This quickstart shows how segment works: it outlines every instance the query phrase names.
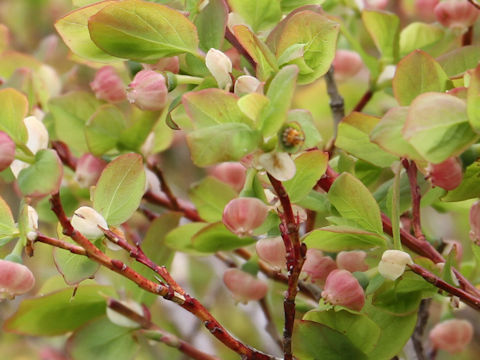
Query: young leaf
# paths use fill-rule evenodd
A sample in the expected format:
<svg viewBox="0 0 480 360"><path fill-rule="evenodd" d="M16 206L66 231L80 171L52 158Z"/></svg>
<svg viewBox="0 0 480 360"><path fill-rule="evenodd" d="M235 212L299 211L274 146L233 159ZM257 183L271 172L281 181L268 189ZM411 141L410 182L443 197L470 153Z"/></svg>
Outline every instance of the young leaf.
<svg viewBox="0 0 480 360"><path fill-rule="evenodd" d="M471 76L470 78L470 82L467 93L467 112L470 124L476 133L480 133L480 66L478 66L470 72Z"/></svg>
<svg viewBox="0 0 480 360"><path fill-rule="evenodd" d="M23 144L27 143L27 131L23 121L27 114L28 108L28 101L25 95L18 91L12 88L8 88L0 90L0 130L8 134L15 142Z"/></svg>
<svg viewBox="0 0 480 360"><path fill-rule="evenodd" d="M237 249L254 243L256 240L250 237L239 237L230 232L221 222L209 224L209 225L203 228L194 235L191 239L193 248L198 251L201 252L213 253L219 251L225 251Z"/></svg>
<svg viewBox="0 0 480 360"><path fill-rule="evenodd" d="M408 25L401 31L399 45L400 43L400 52L401 56L408 54L415 50L419 49L424 50L445 37L445 29L437 24L428 24L420 22L415 22Z"/></svg>
<svg viewBox="0 0 480 360"><path fill-rule="evenodd" d="M196 55L198 44L198 36L195 26L181 13L166 6L145 1L131 0L126 0L108 5L89 18L88 25L90 36L97 46L111 55L142 62L154 62L160 58L189 53Z"/></svg>
<svg viewBox="0 0 480 360"><path fill-rule="evenodd" d="M345 219L354 221L361 228L381 234L383 234L383 230L379 206L368 189L359 180L349 173L343 173L334 182L328 193L328 197L331 203Z"/></svg>
<svg viewBox="0 0 480 360"><path fill-rule="evenodd" d="M423 158L432 163L439 163L452 156L458 155L466 149L478 139L478 135L474 133L468 121L466 105L464 101L454 96L442 93L437 93L429 92L419 96L411 103L403 132L404 136Z"/></svg>
<svg viewBox="0 0 480 360"><path fill-rule="evenodd" d="M35 298L22 301L16 313L5 322L4 327L6 331L35 336L50 336L64 334L74 330L87 322L104 314L106 307L104 296L113 296L114 291L111 287L95 285L78 286L74 296L72 288L68 288ZM46 319L57 319L54 321L46 321Z"/></svg>
<svg viewBox="0 0 480 360"><path fill-rule="evenodd" d="M94 192L93 201L93 207L104 217L108 224L115 225L121 224L129 218L138 207L144 192L146 178L141 155L130 153L120 156L111 162L103 171L98 181Z"/></svg>
<svg viewBox="0 0 480 360"><path fill-rule="evenodd" d="M237 13L252 27L255 32L265 29L279 21L282 15L279 0L228 0L228 2L231 7L233 12Z"/></svg>
<svg viewBox="0 0 480 360"><path fill-rule="evenodd" d="M447 75L451 78L458 78L462 76L464 72L470 69L475 68L480 60L480 53L477 46L470 45L472 46L463 46L444 54L440 56L436 59L442 67Z"/></svg>
<svg viewBox="0 0 480 360"><path fill-rule="evenodd" d="M207 6L199 13L194 22L198 32L201 49L206 52L211 48L220 49L224 40L228 11L228 7L225 0L209 0Z"/></svg>
<svg viewBox="0 0 480 360"><path fill-rule="evenodd" d="M399 62L392 83L395 96L400 105L404 106L409 105L420 94L428 92L444 92L448 87L449 79L439 64L428 54L420 50L415 50Z"/></svg>
<svg viewBox="0 0 480 360"><path fill-rule="evenodd" d="M210 224L200 222L196 222L194 223L189 223L178 227L174 229L168 233L165 239L165 244L172 249L183 252L195 254L199 254L194 248L192 243L192 239L195 234L200 231L204 228Z"/></svg>
<svg viewBox="0 0 480 360"><path fill-rule="evenodd" d="M394 63L397 61L399 53L399 37L400 21L397 15L391 13L369 10L364 10L362 13L362 19L363 23L373 40L382 57L386 63Z"/></svg>
<svg viewBox="0 0 480 360"><path fill-rule="evenodd" d="M70 49L74 53L79 56L92 61L104 62L121 61L123 60L112 56L106 53L98 47L95 44L90 38L90 35L88 29L88 19L102 9L107 6L115 3L117 1L103 1L73 11L58 20L55 24L55 28L65 43Z"/></svg>
<svg viewBox="0 0 480 360"><path fill-rule="evenodd" d="M15 222L12 215L10 207L0 195L0 246L4 244L5 239L10 238L12 234L16 233L18 231L15 225Z"/></svg>

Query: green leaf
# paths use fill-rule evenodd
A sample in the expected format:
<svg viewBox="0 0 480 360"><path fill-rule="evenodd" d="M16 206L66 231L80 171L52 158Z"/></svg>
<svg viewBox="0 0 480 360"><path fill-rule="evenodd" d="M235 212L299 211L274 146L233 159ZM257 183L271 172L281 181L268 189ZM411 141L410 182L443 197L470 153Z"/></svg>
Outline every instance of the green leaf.
<svg viewBox="0 0 480 360"><path fill-rule="evenodd" d="M348 152L358 158L366 161L380 167L389 167L397 158L391 154L385 152L376 144L370 141L369 135L372 130L378 123L379 119L376 117L357 112L353 112L344 118L343 118L338 127L338 132L335 144L338 147Z"/></svg>
<svg viewBox="0 0 480 360"><path fill-rule="evenodd" d="M253 28L254 32L258 32L259 30L263 30L271 26L279 21L282 15L280 4L280 0L227 0L233 12L237 13Z"/></svg>
<svg viewBox="0 0 480 360"><path fill-rule="evenodd" d="M185 108L187 114L198 128L203 128L225 123L251 123L247 117L242 113L237 105L238 97L221 89L211 89L188 92L182 96L182 102Z"/></svg>
<svg viewBox="0 0 480 360"><path fill-rule="evenodd" d="M144 191L146 178L142 158L139 154L129 153L120 156L107 165L103 171L98 181L94 192L93 201L93 207L104 217L108 224L113 225L118 225L128 220L138 207L141 201Z"/></svg>
<svg viewBox="0 0 480 360"><path fill-rule="evenodd" d="M266 137L276 134L286 120L295 89L298 72L298 67L291 65L285 67L278 72L270 84L266 94L270 101L262 112L260 118L263 136Z"/></svg>
<svg viewBox="0 0 480 360"><path fill-rule="evenodd" d="M103 316L83 326L79 329L68 339L67 348L70 355L73 359L91 359L96 358L104 360L130 360L134 358L138 350L139 345L134 338L132 329L115 325L105 316Z"/></svg>
<svg viewBox="0 0 480 360"><path fill-rule="evenodd" d="M303 6L310 5L317 5L321 4L326 0L280 0L283 13L284 12L289 12Z"/></svg>
<svg viewBox="0 0 480 360"><path fill-rule="evenodd" d="M221 49L224 39L228 13L228 8L224 0L209 0L207 6L199 13L194 22L196 26L199 35L200 47L203 51L207 52L210 48Z"/></svg>
<svg viewBox="0 0 480 360"><path fill-rule="evenodd" d="M343 360L347 359L366 360L367 356L351 342L349 338L341 332L319 323L311 321L296 321L296 326L293 335L293 351L295 355L303 360Z"/></svg>
<svg viewBox="0 0 480 360"><path fill-rule="evenodd" d="M74 288L68 288L35 298L22 301L16 313L5 322L4 329L8 331L26 335L39 336L50 336L64 334L74 330L87 322L104 314L105 313L106 305L104 296L111 296L115 293L111 287L95 285L89 285L87 286L78 286L74 293ZM49 321L54 318L56 321Z"/></svg>
<svg viewBox="0 0 480 360"><path fill-rule="evenodd" d="M192 243L192 239L195 234L210 224L199 222L195 222L180 226L174 229L168 233L165 239L165 244L172 249L188 253L198 253L194 248Z"/></svg>
<svg viewBox="0 0 480 360"><path fill-rule="evenodd" d="M449 79L439 64L428 54L420 50L415 50L399 62L392 83L395 96L400 105L404 106L408 105L420 94L428 92L444 92L448 87Z"/></svg>
<svg viewBox="0 0 480 360"><path fill-rule="evenodd" d="M251 93L244 95L239 99L238 98L237 104L242 113L254 122L254 124L257 124L259 118L263 110L269 103L269 99L265 95L257 93Z"/></svg>
<svg viewBox="0 0 480 360"><path fill-rule="evenodd" d="M141 109L134 108L131 116L129 120L130 126L123 130L118 143L118 147L137 152L152 130L154 126L158 121L160 114L159 112L142 111Z"/></svg>
<svg viewBox="0 0 480 360"><path fill-rule="evenodd" d="M295 159L296 171L295 176L291 179L283 183L286 190L290 197L291 202L295 203L301 200L310 193L313 187L324 173L325 173L328 161L328 154L319 150L315 150L304 153Z"/></svg>
<svg viewBox="0 0 480 360"><path fill-rule="evenodd" d="M201 218L209 222L221 221L224 208L229 201L237 197L236 191L230 186L210 176L204 179L200 182L193 186L189 192L189 196Z"/></svg>
<svg viewBox="0 0 480 360"><path fill-rule="evenodd" d="M420 22L413 22L405 27L400 34L400 52L402 56L410 53L415 50L419 49L424 50L445 37L445 30L437 24L428 24Z"/></svg>
<svg viewBox="0 0 480 360"><path fill-rule="evenodd" d="M305 84L310 83L322 76L327 72L334 58L337 39L340 26L325 16L316 12L307 10L297 12L287 20L279 37L276 44L276 55L278 60L281 57L288 59L288 64L296 64L300 70L298 78L298 84Z"/></svg>
<svg viewBox="0 0 480 360"><path fill-rule="evenodd" d="M402 132L408 113L408 107L394 107L389 110L377 124L370 133L370 138L372 142L377 144L385 151L399 157L406 157L415 160L422 160L422 157L418 153L403 136Z"/></svg>
<svg viewBox="0 0 480 360"><path fill-rule="evenodd" d="M125 119L122 112L116 107L110 104L106 104L99 107L97 111L91 116L86 125L85 130L85 138L90 152L96 156L100 156L115 147L119 139L122 132L125 128Z"/></svg>
<svg viewBox="0 0 480 360"><path fill-rule="evenodd" d="M301 200L297 204L307 209L322 213L323 214L329 213L330 209L330 204L328 200L326 195L313 190L311 190L308 195Z"/></svg>
<svg viewBox="0 0 480 360"><path fill-rule="evenodd" d="M58 192L61 184L63 173L63 165L56 152L56 151L49 149L38 151L35 155L35 163L20 171L17 181L22 194L26 196L41 197Z"/></svg>
<svg viewBox="0 0 480 360"><path fill-rule="evenodd" d="M399 37L400 21L397 15L391 13L369 10L364 10L362 13L362 20L365 27L372 38L377 48L380 52L385 62L390 63L394 63L397 61L399 54Z"/></svg>
<svg viewBox="0 0 480 360"><path fill-rule="evenodd" d="M454 96L442 93L426 93L417 97L411 104L403 131L404 136L423 158L432 163L439 163L452 156L458 155L461 153L477 140L478 136L472 130L468 121L466 106L464 101Z"/></svg>
<svg viewBox="0 0 480 360"><path fill-rule="evenodd" d="M461 201L474 198L480 197L480 188L479 184L480 178L480 160L478 160L468 166L463 176L463 180L459 186L453 190L448 192L446 195L441 198L442 201L453 202Z"/></svg>
<svg viewBox="0 0 480 360"><path fill-rule="evenodd" d="M337 252L345 250L365 249L369 249L377 246L382 247L386 246L385 239L379 234L350 226L344 225L339 226L329 226L314 230L306 235L303 240L309 248L314 248L330 252Z"/></svg>
<svg viewBox="0 0 480 360"><path fill-rule="evenodd" d="M304 315L303 320L317 322L336 330L343 334L360 350L367 354L374 349L380 336L380 329L374 321L370 320L365 314L353 314L344 310L336 311L332 310L326 311L318 311L314 310L308 312Z"/></svg>
<svg viewBox="0 0 480 360"><path fill-rule="evenodd" d="M470 83L468 87L467 94L467 112L470 124L473 129L476 133L480 133L480 66L477 66L473 71L469 72L470 76Z"/></svg>
<svg viewBox="0 0 480 360"><path fill-rule="evenodd" d="M256 75L259 80L264 81L268 80L272 74L278 71L278 65L274 55L264 42L259 39L247 26L242 25L238 25L233 28L235 36L251 57L256 62Z"/></svg>
<svg viewBox="0 0 480 360"><path fill-rule="evenodd" d="M464 46L444 54L440 56L436 59L442 67L447 75L451 78L458 78L462 76L465 71L475 68L480 60L480 51L478 51L478 47L473 45L469 46Z"/></svg>
<svg viewBox="0 0 480 360"><path fill-rule="evenodd" d="M229 251L249 245L257 241L253 238L249 237L240 238L229 231L220 221L216 223L210 224L199 231L192 237L193 248L198 251L201 252L213 253L219 251Z"/></svg>
<svg viewBox="0 0 480 360"><path fill-rule="evenodd" d="M381 234L383 234L383 230L379 206L368 189L359 180L349 173L343 173L334 182L328 193L328 197L331 203L345 219L354 221L361 228Z"/></svg>
<svg viewBox="0 0 480 360"><path fill-rule="evenodd" d="M106 53L98 47L95 44L90 38L88 27L88 19L102 9L107 6L115 3L117 1L102 1L71 12L58 20L55 24L55 28L65 43L73 53L88 60L102 62L123 61Z"/></svg>
<svg viewBox="0 0 480 360"><path fill-rule="evenodd" d="M7 239L10 240L12 235L18 232L17 227L16 229L15 222L11 210L9 206L4 199L0 195L0 246L4 245L7 241Z"/></svg>
<svg viewBox="0 0 480 360"><path fill-rule="evenodd" d="M83 154L89 150L84 136L85 124L101 104L91 93L80 91L75 91L64 95L51 99L49 103L49 108L54 118L55 128L55 132L58 139L68 144L70 149L77 155Z"/></svg>
<svg viewBox="0 0 480 360"><path fill-rule="evenodd" d="M166 6L149 2L134 0L126 0L108 5L89 18L88 25L90 35L95 44L106 52L114 56L142 62L154 62L160 58L189 53L196 55L198 44L198 38L195 26L181 13Z"/></svg>
<svg viewBox="0 0 480 360"><path fill-rule="evenodd" d="M0 130L6 133L17 143L26 144L28 136L25 125L23 121L27 114L28 110L28 101L25 95L18 91L12 88L8 88L0 90Z"/></svg>
<svg viewBox="0 0 480 360"><path fill-rule="evenodd" d="M260 134L246 125L241 123L227 123L193 131L187 135L187 140L190 150L193 162L198 166L203 167L226 161L235 161L240 159L244 156L258 148L261 140Z"/></svg>

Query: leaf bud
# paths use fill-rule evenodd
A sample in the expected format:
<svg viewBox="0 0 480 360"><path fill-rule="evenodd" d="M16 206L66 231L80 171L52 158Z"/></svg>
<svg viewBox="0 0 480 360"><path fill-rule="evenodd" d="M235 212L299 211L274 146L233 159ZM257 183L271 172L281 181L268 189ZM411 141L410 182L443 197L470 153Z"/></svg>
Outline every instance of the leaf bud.
<svg viewBox="0 0 480 360"><path fill-rule="evenodd" d="M363 67L363 63L361 58L359 54L353 51L349 50L340 49L336 51L335 57L332 64L334 68L334 72L335 76L342 80L347 79L356 75Z"/></svg>
<svg viewBox="0 0 480 360"><path fill-rule="evenodd" d="M210 174L217 179L233 187L237 192L241 191L245 183L246 177L246 170L244 166L238 162L225 162L215 166L209 170Z"/></svg>
<svg viewBox="0 0 480 360"><path fill-rule="evenodd" d="M461 319L450 319L435 325L428 335L434 349L444 350L452 354L458 353L464 350L467 345L469 344L473 337L474 330L472 325L469 321Z"/></svg>
<svg viewBox="0 0 480 360"><path fill-rule="evenodd" d="M296 171L296 167L294 162L288 153L284 152L273 152L271 153L265 153L259 156L258 161L259 165L262 167L276 179L280 181L286 181L294 177Z"/></svg>
<svg viewBox="0 0 480 360"><path fill-rule="evenodd" d="M270 208L257 198L243 197L245 198L237 198L232 200L225 206L222 219L223 223L230 231L239 236L248 236L252 234L253 230L261 226L267 217L269 209Z"/></svg>
<svg viewBox="0 0 480 360"><path fill-rule="evenodd" d="M98 226L103 228L108 229L108 225L102 215L92 208L87 206L83 206L74 211L71 221L71 223L75 230L83 234L86 238L91 239L96 239L102 237L104 234L102 230Z"/></svg>
<svg viewBox="0 0 480 360"><path fill-rule="evenodd" d="M97 71L95 75L94 79L90 84L91 89L95 94L98 99L104 100L111 103L115 103L123 101L126 99L126 93L124 84L118 73L116 71L114 67L110 66L104 66Z"/></svg>
<svg viewBox="0 0 480 360"><path fill-rule="evenodd" d="M429 164L427 169L429 178L434 186L440 187L446 190L452 190L458 187L462 181L463 177L462 166L459 159L455 157L451 157L438 164Z"/></svg>
<svg viewBox="0 0 480 360"><path fill-rule="evenodd" d="M96 184L103 170L107 164L107 162L89 153L86 153L78 160L74 178L81 187L87 188Z"/></svg>
<svg viewBox="0 0 480 360"><path fill-rule="evenodd" d="M161 74L151 70L142 70L136 74L133 80L129 85L127 89L127 97L130 103L135 105L142 110L151 111L158 111L163 109L166 105L168 94L168 90L165 77Z"/></svg>
<svg viewBox="0 0 480 360"><path fill-rule="evenodd" d="M234 87L234 93L238 96L245 95L251 93L263 93L263 86L264 84L254 77L249 75L242 75L237 78Z"/></svg>
<svg viewBox="0 0 480 360"><path fill-rule="evenodd" d="M447 0L439 3L435 6L434 13L439 23L448 28L457 28L464 29L473 25L477 19L480 13L475 7L466 0Z"/></svg>
<svg viewBox="0 0 480 360"><path fill-rule="evenodd" d="M308 276L311 281L320 285L324 284L329 274L338 268L335 262L332 258L328 256L324 256L322 251L312 248L307 250L306 257L304 264L302 268L302 273L304 273Z"/></svg>
<svg viewBox="0 0 480 360"><path fill-rule="evenodd" d="M232 63L229 57L219 50L211 48L207 53L205 58L206 66L217 82L219 88L229 91L232 85L232 80L230 74L232 71Z"/></svg>
<svg viewBox="0 0 480 360"><path fill-rule="evenodd" d="M236 301L246 303L250 300L260 300L268 293L268 285L263 281L239 269L232 268L225 271L223 278L224 283L226 286L232 293Z"/></svg>
<svg viewBox="0 0 480 360"><path fill-rule="evenodd" d="M6 260L0 260L0 299L6 299L4 298L13 299L17 295L25 294L33 288L35 284L35 279L30 269L22 264Z"/></svg>
<svg viewBox="0 0 480 360"><path fill-rule="evenodd" d="M353 251L342 251L338 253L336 259L336 263L339 269L343 269L347 270L351 272L362 272L368 270L368 266L365 261L366 256L367 256L366 252L359 250Z"/></svg>
<svg viewBox="0 0 480 360"><path fill-rule="evenodd" d="M404 273L406 264L414 264L409 254L405 252L398 250L386 250L383 254L380 262L378 266L378 271L384 278L389 279L394 281Z"/></svg>
<svg viewBox="0 0 480 360"><path fill-rule="evenodd" d="M2 171L9 167L15 158L15 145L14 141L10 137L10 136L4 132L0 131L0 171Z"/></svg>
<svg viewBox="0 0 480 360"><path fill-rule="evenodd" d="M278 271L286 267L286 250L284 242L281 237L276 237L274 238L262 239L256 242L256 251L259 258L264 261L276 268Z"/></svg>
<svg viewBox="0 0 480 360"><path fill-rule="evenodd" d="M347 270L338 270L338 269L331 272L328 276L326 280L324 289L321 294L325 301L333 305L340 305L359 312L363 307L365 303L365 296L364 291L357 279Z"/></svg>

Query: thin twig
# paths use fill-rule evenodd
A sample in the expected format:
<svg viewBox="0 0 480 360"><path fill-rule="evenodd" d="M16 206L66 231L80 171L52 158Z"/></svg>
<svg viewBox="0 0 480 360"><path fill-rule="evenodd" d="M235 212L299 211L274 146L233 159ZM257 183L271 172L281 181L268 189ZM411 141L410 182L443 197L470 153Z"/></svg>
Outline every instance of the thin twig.
<svg viewBox="0 0 480 360"><path fill-rule="evenodd" d="M480 4L479 4L474 0L468 0L468 2L469 2L475 7L480 10Z"/></svg>
<svg viewBox="0 0 480 360"><path fill-rule="evenodd" d="M432 299L423 299L420 303L418 314L417 322L413 333L411 338L416 355L418 360L427 360L423 345L423 336L426 325L428 320L429 314L429 307Z"/></svg>
<svg viewBox="0 0 480 360"><path fill-rule="evenodd" d="M420 207L421 197L420 188L417 182L417 168L415 162L404 158L402 160L402 164L406 170L409 180L411 193L412 203L412 225L414 232L416 238L422 241L425 241L425 237L422 231L421 226L421 222Z"/></svg>
<svg viewBox="0 0 480 360"><path fill-rule="evenodd" d="M468 46L473 44L474 34L474 27L473 25L468 27L467 31L463 34L462 39L462 46Z"/></svg>
<svg viewBox="0 0 480 360"><path fill-rule="evenodd" d="M344 99L340 94L337 87L334 77L334 69L332 65L325 75L325 79L327 88L327 92L329 96L330 100L329 104L331 109L334 121L334 130L333 137L335 140L337 133L338 125L345 116L344 103Z"/></svg>
<svg viewBox="0 0 480 360"><path fill-rule="evenodd" d="M40 233L37 233L37 236L34 242L39 242L43 243L59 248L70 251L70 252L74 254L87 256L87 252L86 251L83 247L54 238L49 237Z"/></svg>
<svg viewBox="0 0 480 360"><path fill-rule="evenodd" d="M189 202L179 199L177 199L178 205L178 211L183 212L184 216L192 221L196 222L203 221L199 215L197 211ZM169 209L175 210L172 204L168 198L165 194L156 194L148 190L144 195L144 199L153 204L168 208Z"/></svg>
<svg viewBox="0 0 480 360"><path fill-rule="evenodd" d="M61 141L52 141L52 144L51 142L52 147L57 153L60 159L64 165L68 167L75 172L77 164L78 160L71 152L68 146L68 145Z"/></svg>
<svg viewBox="0 0 480 360"><path fill-rule="evenodd" d="M161 190L165 193L171 205L171 209L174 210L180 210L180 207L178 203L177 197L174 195L165 179L163 172L158 163L153 164L149 163L148 167L153 171L160 181Z"/></svg>
<svg viewBox="0 0 480 360"><path fill-rule="evenodd" d="M373 92L371 89L368 89L361 98L352 111L353 112L361 112L371 99L372 98L374 93Z"/></svg>

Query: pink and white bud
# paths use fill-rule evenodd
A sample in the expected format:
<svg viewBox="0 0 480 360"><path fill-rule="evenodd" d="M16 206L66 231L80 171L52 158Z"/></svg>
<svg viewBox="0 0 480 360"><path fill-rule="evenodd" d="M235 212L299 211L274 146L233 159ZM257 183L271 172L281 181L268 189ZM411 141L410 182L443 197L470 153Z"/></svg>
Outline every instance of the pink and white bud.
<svg viewBox="0 0 480 360"><path fill-rule="evenodd" d="M5 260L0 260L0 299L13 299L17 295L21 295L30 291L35 286L35 278L29 268L21 264Z"/></svg>
<svg viewBox="0 0 480 360"><path fill-rule="evenodd" d="M339 269L344 269L350 272L362 272L368 270L368 266L365 261L367 254L366 252L358 250L353 251L342 251L338 253L336 259L336 263Z"/></svg>
<svg viewBox="0 0 480 360"><path fill-rule="evenodd" d="M336 51L335 57L332 64L334 68L334 74L340 79L347 79L356 75L363 67L363 62L359 54L353 51L340 49Z"/></svg>
<svg viewBox="0 0 480 360"><path fill-rule="evenodd" d="M439 3L434 9L434 13L438 21L444 26L450 28L457 28L464 29L473 25L476 21L480 13L475 7L466 0L447 0Z"/></svg>
<svg viewBox="0 0 480 360"><path fill-rule="evenodd" d="M446 258L451 251L455 250L456 255L455 257L457 264L460 264L463 256L463 248L462 243L456 240L445 240L443 241L446 245L443 251L443 254Z"/></svg>
<svg viewBox="0 0 480 360"><path fill-rule="evenodd" d="M389 279L394 281L401 276L404 272L407 264L414 264L409 254L405 252L398 250L386 250L383 254L380 262L378 266L378 271L384 278Z"/></svg>
<svg viewBox="0 0 480 360"><path fill-rule="evenodd" d="M283 239L280 237L276 237L274 238L262 239L256 242L256 251L259 258L264 261L276 268L278 270L282 269L286 267L286 250Z"/></svg>
<svg viewBox="0 0 480 360"><path fill-rule="evenodd" d="M102 237L104 234L102 230L97 226L100 226L105 229L108 229L108 225L102 215L92 208L87 206L83 206L74 211L71 221L71 223L75 230L79 232L89 239L96 239Z"/></svg>
<svg viewBox="0 0 480 360"><path fill-rule="evenodd" d="M2 171L9 167L15 158L15 144L8 134L0 131L0 171Z"/></svg>
<svg viewBox="0 0 480 360"><path fill-rule="evenodd" d="M333 270L328 276L326 280L324 289L321 294L325 301L333 305L340 305L359 312L363 307L365 303L365 296L364 291L357 279L347 270Z"/></svg>
<svg viewBox="0 0 480 360"><path fill-rule="evenodd" d="M258 164L262 167L275 178L280 181L286 181L294 177L296 171L296 167L295 163L292 159L288 153L282 152L273 152L271 153L264 153L258 157Z"/></svg>
<svg viewBox="0 0 480 360"><path fill-rule="evenodd" d="M143 64L143 66L145 70L163 71L173 72L172 73L178 74L180 68L178 56L175 56L171 57L167 57L159 59L157 63L153 64Z"/></svg>
<svg viewBox="0 0 480 360"><path fill-rule="evenodd" d="M450 157L441 163L437 164L429 164L427 169L429 178L434 186L440 187L446 190L452 190L456 188L461 184L463 177L462 167L461 163L459 159L455 157Z"/></svg>
<svg viewBox="0 0 480 360"><path fill-rule="evenodd" d="M158 111L163 109L167 102L168 94L168 90L165 77L161 74L151 70L142 70L136 74L133 80L129 85L127 91L127 97L130 103L135 105L142 110L151 111Z"/></svg>
<svg viewBox="0 0 480 360"><path fill-rule="evenodd" d="M242 75L236 79L234 87L234 93L238 96L245 95L251 93L263 93L263 83L256 78L252 76L248 75Z"/></svg>
<svg viewBox="0 0 480 360"><path fill-rule="evenodd" d="M248 236L252 234L253 230L261 226L267 217L270 208L260 200L256 198L243 197L231 200L225 207L224 210L222 220L224 224L230 231L239 236Z"/></svg>
<svg viewBox="0 0 480 360"><path fill-rule="evenodd" d="M205 58L206 66L217 82L219 88L229 91L232 85L232 80L230 75L232 71L232 63L229 57L219 50L211 48L207 53Z"/></svg>
<svg viewBox="0 0 480 360"><path fill-rule="evenodd" d="M74 178L81 187L87 188L96 184L103 170L106 166L107 162L89 153L85 154L78 160Z"/></svg>
<svg viewBox="0 0 480 360"><path fill-rule="evenodd" d="M113 66L104 66L97 71L95 75L94 79L90 84L91 89L95 94L98 99L104 100L111 103L115 103L123 101L126 99L126 95L125 86L122 80L119 75L116 71Z"/></svg>
<svg viewBox="0 0 480 360"><path fill-rule="evenodd" d="M239 269L232 268L225 271L223 278L224 283L232 293L236 301L246 303L251 300L260 300L268 293L268 285L263 281Z"/></svg>
<svg viewBox="0 0 480 360"><path fill-rule="evenodd" d="M322 251L313 248L307 250L306 259L302 268L302 273L306 274L311 281L320 285L324 284L329 274L338 268L334 260L328 256L324 256Z"/></svg>
<svg viewBox="0 0 480 360"><path fill-rule="evenodd" d="M245 183L246 175L246 171L245 167L241 164L237 162L225 162L215 166L209 170L210 175L223 182L233 187L237 192L241 191Z"/></svg>
<svg viewBox="0 0 480 360"><path fill-rule="evenodd" d="M138 323L128 318L117 312L111 308L107 304L106 313L107 317L112 323L121 327L132 328L139 328L140 326ZM140 316L144 316L144 310L142 306L138 303L132 300L127 300L123 301L118 301L127 307L134 312L140 315Z"/></svg>
<svg viewBox="0 0 480 360"><path fill-rule="evenodd" d="M474 203L470 209L469 217L470 229L470 237L475 243L479 243L480 239L480 201L478 201Z"/></svg>
<svg viewBox="0 0 480 360"><path fill-rule="evenodd" d="M462 352L471 341L473 337L474 330L472 325L468 320L450 319L437 324L434 327L429 334L429 338L433 348L435 349L444 350L452 354Z"/></svg>

